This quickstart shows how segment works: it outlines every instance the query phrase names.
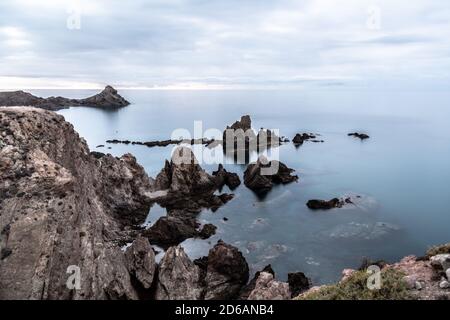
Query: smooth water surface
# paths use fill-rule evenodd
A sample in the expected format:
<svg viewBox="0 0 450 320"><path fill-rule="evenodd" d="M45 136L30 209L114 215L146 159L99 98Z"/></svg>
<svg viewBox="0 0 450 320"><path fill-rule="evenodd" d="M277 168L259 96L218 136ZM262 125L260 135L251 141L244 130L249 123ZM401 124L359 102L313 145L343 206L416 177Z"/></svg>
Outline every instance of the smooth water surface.
<svg viewBox="0 0 450 320"><path fill-rule="evenodd" d="M254 129L262 127L280 130L280 134L292 138L298 132L311 132L320 134L325 143L306 143L298 148L289 143L279 148L280 160L298 172L299 182L284 186L277 186L262 200L242 184L235 192L235 198L216 212L205 211L199 218L202 223L210 222L218 227L217 235L207 240L186 240L183 245L190 256L195 258L206 254L209 248L220 239L240 247L254 272L271 263L279 279L286 280L288 272L303 271L317 284L338 280L342 269L359 267L363 257L393 261L409 254L422 255L429 245L450 242L450 141L449 110L450 94L444 93L402 92L322 91L149 91L130 90L121 92L132 104L128 107L113 111L80 107L60 111L88 143L91 149L119 156L128 152L134 154L150 176L154 176L163 168L165 158L170 158L172 147L150 148L143 146L109 145L104 142L108 139L124 139L144 141L169 139L174 129L183 128L193 132L195 120L202 120L204 129L215 128L221 130L245 114L251 115ZM362 197L355 206L326 212L313 212L304 205L310 199L328 199L356 193ZM95 92L81 91L33 91L41 96L58 95L81 98ZM151 209L146 223L151 225L165 210L156 206ZM367 132L372 138L363 142L346 135L355 131ZM225 168L242 176L245 166L227 163ZM209 173L218 166L202 164Z"/></svg>

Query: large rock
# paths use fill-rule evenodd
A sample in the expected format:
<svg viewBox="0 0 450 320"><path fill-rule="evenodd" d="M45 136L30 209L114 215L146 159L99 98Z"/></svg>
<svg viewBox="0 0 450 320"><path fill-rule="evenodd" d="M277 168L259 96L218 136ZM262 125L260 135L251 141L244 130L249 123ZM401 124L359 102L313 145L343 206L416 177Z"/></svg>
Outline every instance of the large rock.
<svg viewBox="0 0 450 320"><path fill-rule="evenodd" d="M250 294L247 300L287 300L291 299L291 295L288 283L280 282L274 280L274 275L270 273L266 272L262 272L259 276L256 282L255 288Z"/></svg>
<svg viewBox="0 0 450 320"><path fill-rule="evenodd" d="M238 187L241 183L239 176L235 173L231 173L224 169L223 165L219 164L217 171L213 171L213 175L216 179L216 183L217 187L221 190L222 189L224 185L226 185L232 190L233 190Z"/></svg>
<svg viewBox="0 0 450 320"><path fill-rule="evenodd" d="M152 285L156 267L155 259L155 255L153 249L147 239L141 236L138 236L131 246L127 248L125 254L127 262L128 269L130 273L145 289L149 289Z"/></svg>
<svg viewBox="0 0 450 320"><path fill-rule="evenodd" d="M316 135L307 133L303 133L301 134L297 133L293 139L293 143L297 145L300 145L304 143L304 141L307 141L311 139L315 139L316 137Z"/></svg>
<svg viewBox="0 0 450 320"><path fill-rule="evenodd" d="M332 199L328 201L324 200L316 200L318 199L309 200L306 205L309 209L314 210L329 210L335 208L340 208L344 206L345 202L340 199L336 198Z"/></svg>
<svg viewBox="0 0 450 320"><path fill-rule="evenodd" d="M134 238L137 231L129 222L143 220L150 207L148 193L151 188L151 182L143 169L130 154L118 159L108 155L97 158L91 155L85 142L60 115L40 109L20 107L16 108L0 108L0 132L2 137L0 147L0 246L3 258L0 262L0 299L116 299L123 298L134 299L138 297L130 277L127 260L119 247ZM80 270L80 290L69 289L66 284L69 278L68 270Z"/></svg>
<svg viewBox="0 0 450 320"><path fill-rule="evenodd" d="M249 276L249 270L247 262L240 251L234 247L221 241L219 241L209 252L207 261L208 261L205 279L206 286L205 299L210 300L223 300L236 298L243 286L247 283Z"/></svg>
<svg viewBox="0 0 450 320"><path fill-rule="evenodd" d="M310 281L303 272L296 272L292 273L288 273L288 282L290 290L292 297L295 297L299 295L310 288L311 287L311 283Z"/></svg>
<svg viewBox="0 0 450 320"><path fill-rule="evenodd" d="M215 179L201 168L191 149L186 147L177 147L174 151L172 157L171 162L166 161L165 166L156 178L156 188L163 190L164 189L170 190L170 192L180 194L200 194L213 192L216 188Z"/></svg>
<svg viewBox="0 0 450 320"><path fill-rule="evenodd" d="M5 92L0 92L0 106L30 106L50 110L57 110L75 106L86 106L104 108L117 108L129 105L128 101L118 94L117 90L110 86L106 86L104 90L98 94L84 99L72 99L60 97L56 97L42 98L23 91Z"/></svg>
<svg viewBox="0 0 450 320"><path fill-rule="evenodd" d="M158 245L164 248L167 248L178 244L189 238L198 236L198 232L197 229L199 226L195 219L188 215L184 216L182 212L181 215L172 215L160 218L148 229L143 232L143 235L149 239L150 243Z"/></svg>
<svg viewBox="0 0 450 320"><path fill-rule="evenodd" d="M157 286L155 296L156 300L198 300L202 298L203 290L201 283L201 275L200 268L193 263L187 256L182 247L178 246L168 249L160 263L158 275Z"/></svg>
<svg viewBox="0 0 450 320"><path fill-rule="evenodd" d="M244 173L244 184L250 189L257 191L267 191L271 189L274 183L277 184L285 184L293 182L298 180L298 176L291 174L295 171L289 168L284 164L276 160L268 161L264 157L260 157L257 162L249 165Z"/></svg>

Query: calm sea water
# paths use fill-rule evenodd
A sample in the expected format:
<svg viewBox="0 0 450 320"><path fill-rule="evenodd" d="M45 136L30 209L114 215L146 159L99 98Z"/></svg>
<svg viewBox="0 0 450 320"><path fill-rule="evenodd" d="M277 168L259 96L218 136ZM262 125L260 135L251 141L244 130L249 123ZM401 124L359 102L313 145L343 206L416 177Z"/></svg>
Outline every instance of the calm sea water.
<svg viewBox="0 0 450 320"><path fill-rule="evenodd" d="M450 241L450 104L450 94L446 93L334 91L130 91L120 92L133 104L116 112L90 108L71 108L60 112L87 141L91 149L109 153L118 156L131 151L152 177L160 171L166 158L170 158L172 147L160 148L149 148L142 146L111 145L111 149L96 147L111 138L145 141L170 138L173 129L182 128L193 131L194 121L202 120L204 129L217 128L221 130L245 114L251 115L254 128L276 128L291 139L298 132L314 132L322 135L323 144L306 143L298 149L288 143L279 149L280 160L296 170L300 177L300 182L274 188L264 199L260 199L242 184L235 192L236 198L214 213L205 210L199 217L201 221L215 224L218 228L217 234L209 240L186 240L183 245L192 259L204 255L219 238L241 248L254 272L271 263L279 279L286 279L288 272L303 271L317 284L338 280L342 269L359 267L363 257L393 261L409 254L421 255L429 246ZM356 206L327 212L311 212L304 203L313 198L328 199L348 194L357 194L363 196ZM95 93L91 91L34 91L42 96L63 95L71 97L82 97ZM346 135L354 130L369 133L372 139L362 142ZM155 205L150 211L147 223L151 224L166 212ZM225 168L242 176L245 165L226 164ZM202 165L209 173L218 166ZM230 219L224 223L223 217Z"/></svg>

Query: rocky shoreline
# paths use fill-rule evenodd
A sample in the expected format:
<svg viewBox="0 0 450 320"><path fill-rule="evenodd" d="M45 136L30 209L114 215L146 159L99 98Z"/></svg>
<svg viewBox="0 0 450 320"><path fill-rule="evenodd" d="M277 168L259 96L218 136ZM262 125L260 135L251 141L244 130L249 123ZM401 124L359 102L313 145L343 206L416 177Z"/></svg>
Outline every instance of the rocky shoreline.
<svg viewBox="0 0 450 320"><path fill-rule="evenodd" d="M277 281L270 265L259 272L250 280L249 267L243 255L236 247L219 240L210 250L207 256L191 261L179 243L189 238L207 239L215 233L216 227L211 224L200 225L196 218L203 209L216 210L233 199L234 194L220 193L225 184L232 190L241 184L239 176L224 169L221 165L211 175L202 169L191 150L186 147L178 147L155 179L149 177L130 153L118 158L98 152L90 152L86 143L62 117L50 111L27 107L0 108L0 299L245 299L256 300L301 298L312 299L334 296L334 286L311 287L311 281L302 272L290 273L287 282ZM408 257L396 264L379 264L385 272L402 272L396 285L405 285L405 297L420 299L436 299L449 298L450 246L442 246L431 251L423 258ZM284 184L297 181L298 177L282 162L273 163L261 158L255 163L249 164L244 176L244 185L255 191L270 190L273 184ZM337 198L329 201L315 200L309 204L312 209L325 209L338 208L351 202L351 198ZM141 227L153 203L166 209L167 213L148 228ZM349 281L357 281L370 263L366 263L361 271L345 270L345 277L337 286L346 286ZM80 271L79 287L70 287L68 269L74 267ZM162 247L166 252L160 262L156 262L154 245ZM262 175L260 170L273 166L278 170L271 175Z"/></svg>

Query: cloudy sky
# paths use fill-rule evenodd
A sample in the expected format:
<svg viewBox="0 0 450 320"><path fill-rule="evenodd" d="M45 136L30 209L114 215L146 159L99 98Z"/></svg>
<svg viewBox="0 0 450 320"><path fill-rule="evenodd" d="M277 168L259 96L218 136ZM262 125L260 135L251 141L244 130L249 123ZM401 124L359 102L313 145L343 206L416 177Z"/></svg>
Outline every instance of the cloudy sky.
<svg viewBox="0 0 450 320"><path fill-rule="evenodd" d="M159 88L283 88L312 86L359 87L373 86L446 88L450 83L450 2L446 0L280 0L274 1L252 0L1 0L0 5L0 88L7 89L57 87L77 88L100 87L107 83L120 87Z"/></svg>

